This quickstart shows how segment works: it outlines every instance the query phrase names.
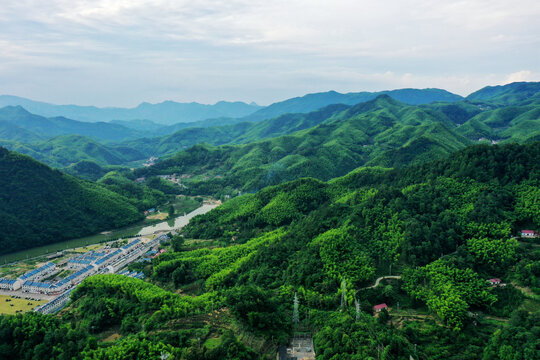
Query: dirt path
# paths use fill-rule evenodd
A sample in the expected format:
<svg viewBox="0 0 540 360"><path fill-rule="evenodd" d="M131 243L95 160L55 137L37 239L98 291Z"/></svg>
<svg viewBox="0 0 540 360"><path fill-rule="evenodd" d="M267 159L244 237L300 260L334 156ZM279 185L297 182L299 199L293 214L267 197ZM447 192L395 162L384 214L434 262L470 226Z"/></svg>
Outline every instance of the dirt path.
<svg viewBox="0 0 540 360"><path fill-rule="evenodd" d="M401 279L401 276L399 275L391 276L393 275L387 275L389 276L384 276L377 278L374 285L367 287L359 289L356 291L363 290L377 287L379 284L381 280L388 279Z"/></svg>

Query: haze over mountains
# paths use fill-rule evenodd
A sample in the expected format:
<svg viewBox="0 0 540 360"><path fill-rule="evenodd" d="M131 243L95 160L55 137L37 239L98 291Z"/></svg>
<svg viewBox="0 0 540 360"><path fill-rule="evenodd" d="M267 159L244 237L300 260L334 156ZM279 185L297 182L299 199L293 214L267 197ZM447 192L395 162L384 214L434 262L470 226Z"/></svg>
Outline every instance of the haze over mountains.
<svg viewBox="0 0 540 360"><path fill-rule="evenodd" d="M22 106L30 112L47 117L64 116L75 120L91 122L107 122L113 120L150 120L162 124L169 125L180 122L190 122L218 117L240 117L248 115L261 108L255 104L248 104L241 102L228 102L222 101L212 105L208 105L196 103L180 103L172 101L165 101L158 104L142 103L134 108L100 108L93 106L61 105L56 105L3 94L0 98L0 107L7 106Z"/></svg>
<svg viewBox="0 0 540 360"><path fill-rule="evenodd" d="M92 169L93 175L75 172L95 180L106 173L105 166L140 166L140 162L152 156L167 157L201 143L215 146L238 144L229 148L238 157L248 159L253 156L249 149L258 149L275 160L257 158L255 166L271 167L265 171L259 170L259 176L267 177L266 172L281 173L288 180L299 164L321 163L320 155L324 149L341 149L352 154L343 158L345 165L339 174L366 163L388 166L415 162L435 156L442 156L478 141L531 141L540 136L538 119L539 83L515 83L510 85L484 88L465 98L437 89L406 89L374 93L367 92L344 94L333 92L310 94L270 105L242 118L216 118L163 126L148 120L119 120L93 123L72 120L62 117L47 118L30 113L20 106L10 106L0 109L0 144L10 149L27 154L52 166L73 171L79 161L91 161L94 165L85 164L84 169ZM327 151L325 157L330 163L322 178L327 179L340 161L329 160L336 156L334 151ZM208 164L194 162L192 167L222 176L223 168L210 170ZM316 153L307 156L304 143ZM297 173L312 176L318 170ZM294 142L297 147L285 152ZM223 149L215 149L224 157ZM283 152L283 160L275 155ZM211 147L202 147L208 151L214 152ZM244 157L243 150L252 155ZM280 142L289 144L284 148ZM282 169L277 172L272 167Z"/></svg>

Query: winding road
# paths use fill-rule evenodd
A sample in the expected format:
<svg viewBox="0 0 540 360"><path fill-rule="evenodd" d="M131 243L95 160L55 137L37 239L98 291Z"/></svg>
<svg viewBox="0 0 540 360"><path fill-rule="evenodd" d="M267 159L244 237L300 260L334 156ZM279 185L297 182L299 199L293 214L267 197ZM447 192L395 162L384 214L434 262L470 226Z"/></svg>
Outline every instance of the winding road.
<svg viewBox="0 0 540 360"><path fill-rule="evenodd" d="M374 285L367 287L356 290L358 291L373 288L377 287L379 284L381 280L388 279L401 279L401 276L399 275L391 276L393 275L387 275L389 276L384 276L377 278Z"/></svg>

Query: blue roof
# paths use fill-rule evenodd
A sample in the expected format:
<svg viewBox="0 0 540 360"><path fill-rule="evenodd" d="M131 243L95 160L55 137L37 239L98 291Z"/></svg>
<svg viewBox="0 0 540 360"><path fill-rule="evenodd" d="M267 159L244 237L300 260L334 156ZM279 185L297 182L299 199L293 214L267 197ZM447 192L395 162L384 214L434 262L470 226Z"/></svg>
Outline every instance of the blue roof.
<svg viewBox="0 0 540 360"><path fill-rule="evenodd" d="M31 281L27 281L22 285L25 286L30 286L42 288L49 288L53 285L49 283L35 282Z"/></svg>
<svg viewBox="0 0 540 360"><path fill-rule="evenodd" d="M51 262L48 263L23 275L19 278L22 280L24 280L30 278L47 269L55 266L55 264Z"/></svg>
<svg viewBox="0 0 540 360"><path fill-rule="evenodd" d="M14 284L17 280L10 279L0 278L0 284L10 284L10 285Z"/></svg>
<svg viewBox="0 0 540 360"><path fill-rule="evenodd" d="M93 269L93 266L88 266L70 275L64 279L58 282L56 285L60 287L61 286L77 278L87 272Z"/></svg>
<svg viewBox="0 0 540 360"><path fill-rule="evenodd" d="M125 245L120 249L122 249L126 250L135 245L141 242L139 239L137 239L132 242Z"/></svg>
<svg viewBox="0 0 540 360"><path fill-rule="evenodd" d="M88 259L81 259L75 258L77 259L72 259L68 261L69 263L86 264L91 264L92 262L92 260Z"/></svg>
<svg viewBox="0 0 540 360"><path fill-rule="evenodd" d="M98 261L94 264L99 265L107 261L118 254L121 253L121 250L117 250L113 252L98 260Z"/></svg>

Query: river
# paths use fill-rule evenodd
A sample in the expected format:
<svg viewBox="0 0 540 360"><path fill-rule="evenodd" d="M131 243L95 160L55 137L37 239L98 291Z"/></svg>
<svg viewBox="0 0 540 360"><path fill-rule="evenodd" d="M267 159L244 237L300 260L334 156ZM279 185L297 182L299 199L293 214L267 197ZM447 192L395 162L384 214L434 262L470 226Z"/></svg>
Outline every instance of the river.
<svg viewBox="0 0 540 360"><path fill-rule="evenodd" d="M169 231L182 228L188 224L191 218L195 217L195 216L204 214L208 212L214 208L218 206L218 203L205 203L205 204L186 215L177 217L173 220L167 221L144 227L136 234L139 236L143 236L150 235L156 232Z"/></svg>
<svg viewBox="0 0 540 360"><path fill-rule="evenodd" d="M145 236L153 234L155 232L166 231L170 231L181 228L188 224L190 219L198 215L206 213L216 207L219 206L220 202L205 202L202 206L187 214L173 219L148 226L139 225L135 225L120 229L113 230L81 238L66 240L61 242L50 244L0 256L0 263L1 265L25 259L33 258L58 251L65 250L78 247L91 245L120 238L127 238L137 236Z"/></svg>

